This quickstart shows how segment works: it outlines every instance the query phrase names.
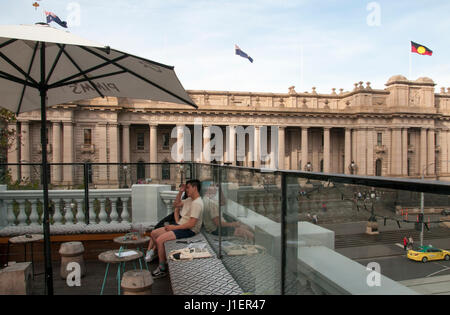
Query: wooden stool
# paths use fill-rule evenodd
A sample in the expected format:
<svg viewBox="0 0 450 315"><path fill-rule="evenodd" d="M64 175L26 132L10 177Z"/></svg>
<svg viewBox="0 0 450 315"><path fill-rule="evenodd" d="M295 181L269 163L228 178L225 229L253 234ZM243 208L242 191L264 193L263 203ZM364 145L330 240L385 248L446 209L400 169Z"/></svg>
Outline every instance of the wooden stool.
<svg viewBox="0 0 450 315"><path fill-rule="evenodd" d="M124 295L151 295L151 288L153 283L153 279L149 270L132 270L124 273L122 279L121 286Z"/></svg>
<svg viewBox="0 0 450 315"><path fill-rule="evenodd" d="M62 279L66 279L71 270L67 271L67 265L72 262L77 262L80 266L81 277L85 275L86 270L83 256L84 252L84 248L82 242L67 242L63 243L62 242L59 252L61 256L61 263L60 274Z"/></svg>

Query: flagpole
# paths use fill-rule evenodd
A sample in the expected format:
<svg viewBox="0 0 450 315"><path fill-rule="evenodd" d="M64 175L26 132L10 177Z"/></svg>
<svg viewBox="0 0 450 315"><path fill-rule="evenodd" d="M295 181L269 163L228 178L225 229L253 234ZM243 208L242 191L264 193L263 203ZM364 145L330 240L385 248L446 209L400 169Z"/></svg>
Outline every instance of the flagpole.
<svg viewBox="0 0 450 315"><path fill-rule="evenodd" d="M303 45L300 45L300 87L299 91L303 91L304 81L304 58L303 49Z"/></svg>
<svg viewBox="0 0 450 315"><path fill-rule="evenodd" d="M412 53L410 48L409 55L409 80L412 80Z"/></svg>

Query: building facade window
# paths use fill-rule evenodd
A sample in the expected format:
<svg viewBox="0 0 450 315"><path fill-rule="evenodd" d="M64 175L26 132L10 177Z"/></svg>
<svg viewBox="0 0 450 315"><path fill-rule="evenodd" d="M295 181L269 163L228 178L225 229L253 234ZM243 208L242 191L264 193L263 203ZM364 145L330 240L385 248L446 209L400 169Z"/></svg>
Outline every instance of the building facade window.
<svg viewBox="0 0 450 315"><path fill-rule="evenodd" d="M92 130L90 129L84 129L84 145L92 145Z"/></svg>
<svg viewBox="0 0 450 315"><path fill-rule="evenodd" d="M163 133L162 136L162 149L164 150L168 150L169 148L169 147L170 141L169 143L170 137L169 133Z"/></svg>
<svg viewBox="0 0 450 315"><path fill-rule="evenodd" d="M136 149L139 150L144 150L145 148L145 137L144 133L140 133L142 132L138 133L137 134L137 145Z"/></svg>
<svg viewBox="0 0 450 315"><path fill-rule="evenodd" d="M380 146L382 145L382 133L377 133L377 145Z"/></svg>

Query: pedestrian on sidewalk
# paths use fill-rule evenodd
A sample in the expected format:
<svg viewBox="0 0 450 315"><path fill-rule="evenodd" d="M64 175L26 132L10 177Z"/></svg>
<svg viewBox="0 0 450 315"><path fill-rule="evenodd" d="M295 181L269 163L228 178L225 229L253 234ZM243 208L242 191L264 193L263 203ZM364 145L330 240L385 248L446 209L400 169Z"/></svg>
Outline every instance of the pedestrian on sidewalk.
<svg viewBox="0 0 450 315"><path fill-rule="evenodd" d="M403 241L404 249L406 252L408 244L408 240L406 236L404 236Z"/></svg>
<svg viewBox="0 0 450 315"><path fill-rule="evenodd" d="M409 236L409 241L408 248L412 250L413 248L413 244L414 242L412 236Z"/></svg>

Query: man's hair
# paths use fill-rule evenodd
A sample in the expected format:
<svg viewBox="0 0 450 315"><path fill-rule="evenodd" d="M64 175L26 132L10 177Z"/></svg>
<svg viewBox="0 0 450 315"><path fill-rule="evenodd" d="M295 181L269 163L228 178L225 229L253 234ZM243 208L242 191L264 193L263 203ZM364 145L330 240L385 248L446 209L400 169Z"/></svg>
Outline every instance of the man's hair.
<svg viewBox="0 0 450 315"><path fill-rule="evenodd" d="M186 185L190 184L192 187L196 187L198 192L200 193L201 189L201 182L199 180L195 179L191 180L190 180L186 182Z"/></svg>

